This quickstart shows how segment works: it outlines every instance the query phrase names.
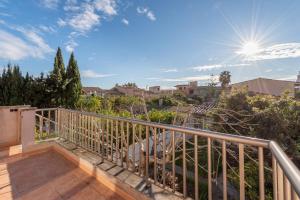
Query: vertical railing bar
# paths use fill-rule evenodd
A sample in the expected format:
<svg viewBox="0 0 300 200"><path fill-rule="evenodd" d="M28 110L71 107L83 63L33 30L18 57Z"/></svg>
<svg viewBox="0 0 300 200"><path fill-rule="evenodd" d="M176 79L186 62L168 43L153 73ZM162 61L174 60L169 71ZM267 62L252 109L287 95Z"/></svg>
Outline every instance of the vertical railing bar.
<svg viewBox="0 0 300 200"><path fill-rule="evenodd" d="M278 188L278 200L283 200L284 198L283 183L283 172L279 164L277 162L277 171L278 175L277 173Z"/></svg>
<svg viewBox="0 0 300 200"><path fill-rule="evenodd" d="M107 160L109 155L109 153L108 155L109 149L109 126L110 122L109 124L109 119L106 119L106 132L105 130L106 134L106 153L105 151L106 155Z"/></svg>
<svg viewBox="0 0 300 200"><path fill-rule="evenodd" d="M94 134L93 127L94 129L93 122L93 118L95 117L91 116L90 117L90 139L89 137L90 143L90 149L93 153L94 149L94 139L93 138Z"/></svg>
<svg viewBox="0 0 300 200"><path fill-rule="evenodd" d="M97 139L98 145L98 153L99 153L101 157L101 161L103 161L102 146L103 145L102 140L102 119L100 118L99 117L97 122L98 130L98 141Z"/></svg>
<svg viewBox="0 0 300 200"><path fill-rule="evenodd" d="M104 146L105 148L105 143L104 132L104 128L105 124L104 123L104 119L101 119L100 124L101 133L102 139L101 137L102 142L101 149L102 162L104 162L105 153L104 150L105 152Z"/></svg>
<svg viewBox="0 0 300 200"><path fill-rule="evenodd" d="M194 135L194 164L195 172L194 170L195 176L195 199L198 200L199 198L199 185L198 187L199 182L198 165L198 139L197 135Z"/></svg>
<svg viewBox="0 0 300 200"><path fill-rule="evenodd" d="M89 135L88 137L89 131L89 119L87 115L84 115L84 124L85 132L84 136L85 140L84 145L85 149L88 149L88 144L89 138L88 140Z"/></svg>
<svg viewBox="0 0 300 200"><path fill-rule="evenodd" d="M166 152L166 138L165 138L166 136L165 129L163 129L163 136L162 134L163 140L163 169L162 173L163 181L163 188L165 188L166 184L166 176L165 178L166 170L166 164L165 166L166 158L166 154L165 156Z"/></svg>
<svg viewBox="0 0 300 200"><path fill-rule="evenodd" d="M72 127L73 137L73 141L76 145L76 118L75 117L76 113L72 113Z"/></svg>
<svg viewBox="0 0 300 200"><path fill-rule="evenodd" d="M291 186L287 177L285 175L283 176L284 178L284 199L287 200L291 200Z"/></svg>
<svg viewBox="0 0 300 200"><path fill-rule="evenodd" d="M39 119L39 139L40 141L42 137L43 127L43 117L40 116Z"/></svg>
<svg viewBox="0 0 300 200"><path fill-rule="evenodd" d="M123 156L124 154L123 155L124 149L123 150L124 143L124 121L121 121L121 167L123 167Z"/></svg>
<svg viewBox="0 0 300 200"><path fill-rule="evenodd" d="M175 191L175 182L176 178L175 167L175 131L172 131L172 188L174 193Z"/></svg>
<svg viewBox="0 0 300 200"><path fill-rule="evenodd" d="M149 134L149 126L146 126L146 161L145 166L146 164L145 168L145 172L146 182L148 182L149 174L149 141L150 143L149 139L150 141Z"/></svg>
<svg viewBox="0 0 300 200"><path fill-rule="evenodd" d="M129 135L130 137L129 132L129 122L127 122L126 125L126 136L127 134L126 141L127 139L126 144L126 155L127 153L126 158L126 168L129 169Z"/></svg>
<svg viewBox="0 0 300 200"><path fill-rule="evenodd" d="M85 144L84 145L85 149L88 149L88 116L86 115L84 115L84 122L85 132L84 136L85 140Z"/></svg>
<svg viewBox="0 0 300 200"><path fill-rule="evenodd" d="M265 182L264 179L264 164L263 149L262 147L258 147L258 151L259 163L259 198L260 200L264 200L265 199L265 195L264 182Z"/></svg>
<svg viewBox="0 0 300 200"><path fill-rule="evenodd" d="M139 125L139 174L141 177L142 173L142 159L143 155L141 154L143 154L142 149L142 125Z"/></svg>
<svg viewBox="0 0 300 200"><path fill-rule="evenodd" d="M119 129L119 124L118 120L115 121L116 125L116 132L115 130L116 134L116 150L115 148L116 156L116 162L118 166L119 164L119 159L120 161L119 156L120 156L119 147L119 134L118 127Z"/></svg>
<svg viewBox="0 0 300 200"><path fill-rule="evenodd" d="M131 157L132 155L132 160L133 164L132 171L135 172L135 144L136 130L136 124L132 124L133 133L132 142L133 140L132 146L133 144L132 149L132 153Z"/></svg>
<svg viewBox="0 0 300 200"><path fill-rule="evenodd" d="M55 117L54 115L55 121L54 119L55 123L55 134L57 137L58 129L58 109L55 110L55 115L54 113Z"/></svg>
<svg viewBox="0 0 300 200"><path fill-rule="evenodd" d="M222 144L222 163L223 179L223 199L226 200L227 200L227 168L226 147L226 143L223 139Z"/></svg>
<svg viewBox="0 0 300 200"><path fill-rule="evenodd" d="M240 184L240 200L244 200L245 198L245 186L244 169L244 144L240 144L242 143L238 144L239 150L239 174L240 182L239 180Z"/></svg>
<svg viewBox="0 0 300 200"><path fill-rule="evenodd" d="M273 199L276 200L278 199L278 191L277 188L278 190L277 182L278 184L277 179L278 181L277 176L277 162L274 156L272 156L272 174L273 178L272 176L273 180Z"/></svg>
<svg viewBox="0 0 300 200"><path fill-rule="evenodd" d="M41 111L42 119L42 127L41 125L42 129L41 128L42 132L41 130L41 136L43 136L43 132L44 120L44 110ZM45 123L46 123L46 122L45 121Z"/></svg>
<svg viewBox="0 0 300 200"><path fill-rule="evenodd" d="M111 149L110 147L111 152L110 150L110 155L111 157L110 159L113 163L113 139L114 135L113 137L114 131L114 123L113 122L115 121L111 120L111 127L110 131L111 129L110 134L110 143Z"/></svg>
<svg viewBox="0 0 300 200"><path fill-rule="evenodd" d="M48 138L50 136L51 130L51 112L49 109L48 114L48 130L47 128Z"/></svg>
<svg viewBox="0 0 300 200"><path fill-rule="evenodd" d="M186 169L187 171L186 166L186 135L185 133L181 133L183 134L183 196L184 198L187 196L186 187L187 189L186 173Z"/></svg>
<svg viewBox="0 0 300 200"><path fill-rule="evenodd" d="M76 144L80 146L79 142L80 132L80 113L77 113L76 116Z"/></svg>
<svg viewBox="0 0 300 200"><path fill-rule="evenodd" d="M153 147L154 151L153 149L154 152L154 182L156 185L157 179L157 129L158 128L154 127L154 144L153 142L154 148Z"/></svg>
<svg viewBox="0 0 300 200"><path fill-rule="evenodd" d="M207 144L208 144L207 146L208 150L207 148L208 166L208 200L212 200L212 175L211 168L212 170L211 151L211 138L207 138Z"/></svg>

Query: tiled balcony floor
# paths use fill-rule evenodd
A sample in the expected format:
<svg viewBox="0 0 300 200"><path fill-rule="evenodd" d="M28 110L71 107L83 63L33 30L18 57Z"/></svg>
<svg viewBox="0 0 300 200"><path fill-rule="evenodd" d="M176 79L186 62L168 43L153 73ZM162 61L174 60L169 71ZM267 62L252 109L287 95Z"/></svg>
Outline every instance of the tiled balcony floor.
<svg viewBox="0 0 300 200"><path fill-rule="evenodd" d="M87 200L91 199L104 200L112 199L111 200L123 199L108 188L83 171L74 164L55 151L49 151L29 156L19 155L4 158L0 158L0 199L30 199L28 200L36 199L40 200L41 199L45 200L49 199L53 200L68 199L83 199Z"/></svg>

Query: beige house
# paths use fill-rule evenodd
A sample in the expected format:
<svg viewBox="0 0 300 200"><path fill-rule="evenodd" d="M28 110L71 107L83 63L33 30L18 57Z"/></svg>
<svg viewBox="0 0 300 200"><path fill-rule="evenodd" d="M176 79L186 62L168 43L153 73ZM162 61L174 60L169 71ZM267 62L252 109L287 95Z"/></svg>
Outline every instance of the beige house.
<svg viewBox="0 0 300 200"><path fill-rule="evenodd" d="M160 86L151 86L150 88L149 86L149 91L154 93L158 93L162 90L160 90Z"/></svg>
<svg viewBox="0 0 300 200"><path fill-rule="evenodd" d="M285 91L289 91L290 93L289 95L294 97L295 91L295 82L291 81L278 80L263 78L259 78L251 80L233 84L231 86L232 89L238 89L245 88L250 92L258 94L264 94L269 95L278 96L282 95Z"/></svg>
<svg viewBox="0 0 300 200"><path fill-rule="evenodd" d="M175 86L177 91L178 91L185 94L186 95L193 95L198 86L198 82L197 81L193 81L191 82L187 83L189 84L177 85Z"/></svg>
<svg viewBox="0 0 300 200"><path fill-rule="evenodd" d="M99 96L104 96L105 92L106 91L98 87L83 87L82 89L82 93L85 95L92 96L90 95Z"/></svg>

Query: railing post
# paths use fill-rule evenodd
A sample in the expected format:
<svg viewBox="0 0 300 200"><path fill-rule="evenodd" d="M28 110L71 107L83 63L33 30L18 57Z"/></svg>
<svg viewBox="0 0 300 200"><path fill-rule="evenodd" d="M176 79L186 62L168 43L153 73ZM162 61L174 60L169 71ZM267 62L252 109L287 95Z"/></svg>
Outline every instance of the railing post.
<svg viewBox="0 0 300 200"><path fill-rule="evenodd" d="M175 191L175 182L176 176L175 172L176 174L175 169L175 131L172 131L172 188L174 193Z"/></svg>
<svg viewBox="0 0 300 200"><path fill-rule="evenodd" d="M212 169L211 148L211 138L208 138L207 141L207 149L208 165L208 200L212 200L212 174L211 169Z"/></svg>
<svg viewBox="0 0 300 200"><path fill-rule="evenodd" d="M244 172L244 146L243 144L239 144L239 168L240 184L240 200L244 200L245 198L245 189Z"/></svg>
<svg viewBox="0 0 300 200"><path fill-rule="evenodd" d="M154 134L153 138L154 136L154 141L153 145L154 149L153 147L154 151L154 183L158 182L157 181L157 129L155 126L154 130Z"/></svg>
<svg viewBox="0 0 300 200"><path fill-rule="evenodd" d="M145 166L146 164L145 168L146 180L148 183L149 173L149 139L150 141L149 134L149 126L146 126L146 161Z"/></svg>
<svg viewBox="0 0 300 200"><path fill-rule="evenodd" d="M39 140L41 140L41 138L43 131L43 118L41 115L39 118Z"/></svg>
<svg viewBox="0 0 300 200"><path fill-rule="evenodd" d="M163 145L162 143L163 147L163 169L162 173L163 181L163 188L165 188L166 184L166 171L165 173L166 169L166 162L165 164L166 160L166 137L165 139L166 135L165 130L164 128L162 133Z"/></svg>
<svg viewBox="0 0 300 200"><path fill-rule="evenodd" d="M181 133L183 134L183 196L184 198L187 196L186 187L187 189L186 174L186 135L185 133Z"/></svg>
<svg viewBox="0 0 300 200"><path fill-rule="evenodd" d="M227 200L227 166L226 151L226 143L223 139L222 144L222 162L223 178L223 199L226 200Z"/></svg>
<svg viewBox="0 0 300 200"><path fill-rule="evenodd" d="M264 177L264 165L263 148L261 147L258 148L259 165L259 198L260 200L264 200L265 198L265 191L264 186L265 182Z"/></svg>
<svg viewBox="0 0 300 200"><path fill-rule="evenodd" d="M198 178L199 174L198 176L198 140L197 135L194 135L194 161L195 159L194 164L195 164L194 166L195 170L194 168L195 172L194 171L195 175L195 199L197 200L199 199L199 195L198 180L199 182Z"/></svg>

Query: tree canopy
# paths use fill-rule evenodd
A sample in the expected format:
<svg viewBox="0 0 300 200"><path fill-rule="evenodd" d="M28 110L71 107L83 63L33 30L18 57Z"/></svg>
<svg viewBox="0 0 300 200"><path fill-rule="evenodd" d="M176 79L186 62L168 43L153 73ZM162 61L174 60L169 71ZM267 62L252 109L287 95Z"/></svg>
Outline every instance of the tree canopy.
<svg viewBox="0 0 300 200"><path fill-rule="evenodd" d="M73 53L71 54L68 65L66 70L64 65L62 53L60 48L58 48L54 61L53 70L46 76L42 73L37 77L27 74L23 75L18 65L13 65L9 64L4 68L0 77L0 105L21 105L25 104L40 107L54 107L61 106L70 108L74 108L78 101L81 93L81 88L80 73L78 67L77 62Z"/></svg>

